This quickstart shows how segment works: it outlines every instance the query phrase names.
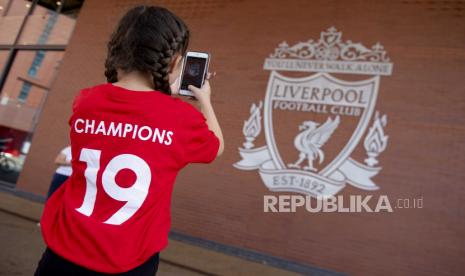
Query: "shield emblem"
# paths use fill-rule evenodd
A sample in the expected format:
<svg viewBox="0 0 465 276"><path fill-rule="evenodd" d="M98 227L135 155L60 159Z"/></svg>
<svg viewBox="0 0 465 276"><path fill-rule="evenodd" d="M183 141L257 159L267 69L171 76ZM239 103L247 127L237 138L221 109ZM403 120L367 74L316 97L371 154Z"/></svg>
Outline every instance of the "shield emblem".
<svg viewBox="0 0 465 276"><path fill-rule="evenodd" d="M251 106L249 118L244 121L243 133L245 141L238 151L242 159L233 164L239 170L257 170L264 184L272 191L287 191L325 197L332 196L345 187L346 183L364 190L375 190L379 187L371 180L382 168L377 166L379 156L385 149L389 138L383 133L388 118L378 112L373 116L381 75L391 75L392 67L382 46L378 43L370 49L361 44L342 40L342 33L332 27L322 33L318 41L309 40L289 46L285 41L265 60L264 69L271 71L267 86L265 100ZM371 75L368 79L353 81L340 79L328 73L344 74ZM283 75L277 71L308 73L313 74L302 77L292 77ZM255 147L256 140L264 130L266 145ZM365 165L352 158L361 159L364 154L360 143L366 151ZM351 52L350 49L360 49L364 51Z"/></svg>
<svg viewBox="0 0 465 276"><path fill-rule="evenodd" d="M327 47L331 47L341 39L341 33L336 31L334 28L331 28L327 31L329 32L325 32L321 33L320 41Z"/></svg>
<svg viewBox="0 0 465 276"><path fill-rule="evenodd" d="M274 164L278 169L301 169L318 174L323 177L329 177L350 155L358 144L367 127L374 110L377 96L379 81L379 76L360 81L347 81L339 79L326 73L319 73L299 78L290 78L272 70L268 83L264 107L264 121L266 141ZM296 125L294 132L289 130L289 125ZM333 130L323 130L332 124ZM280 125L284 125L280 130L274 128ZM300 160L302 164L297 164L293 161ZM328 136L322 137L324 141L315 136ZM304 132L308 134L298 136Z"/></svg>

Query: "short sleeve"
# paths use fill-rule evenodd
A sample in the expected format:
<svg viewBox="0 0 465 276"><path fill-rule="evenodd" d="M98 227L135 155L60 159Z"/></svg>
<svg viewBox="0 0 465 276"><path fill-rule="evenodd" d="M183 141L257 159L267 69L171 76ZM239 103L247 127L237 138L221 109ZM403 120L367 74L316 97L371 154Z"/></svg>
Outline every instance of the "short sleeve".
<svg viewBox="0 0 465 276"><path fill-rule="evenodd" d="M220 143L219 140L214 133L209 129L204 116L193 107L190 107L191 110L185 118L186 137L185 154L186 163L210 163L216 158L219 148Z"/></svg>
<svg viewBox="0 0 465 276"><path fill-rule="evenodd" d="M71 128L73 120L75 111L77 106L78 101L80 96L80 92L78 95L76 95L72 103L72 113L68 120L68 124Z"/></svg>
<svg viewBox="0 0 465 276"><path fill-rule="evenodd" d="M72 153L71 152L71 147L69 146L66 147L60 152L65 155L67 160L71 160Z"/></svg>

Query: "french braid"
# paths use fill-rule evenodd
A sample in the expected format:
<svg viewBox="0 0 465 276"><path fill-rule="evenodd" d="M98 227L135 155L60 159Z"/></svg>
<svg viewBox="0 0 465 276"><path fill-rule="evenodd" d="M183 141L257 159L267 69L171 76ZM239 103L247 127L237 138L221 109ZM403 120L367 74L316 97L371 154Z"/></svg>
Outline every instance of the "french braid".
<svg viewBox="0 0 465 276"><path fill-rule="evenodd" d="M115 82L118 80L117 69L129 72L136 70L150 74L152 78L154 89L169 95L171 92L169 81L169 69L177 54L184 55L187 49L189 38L189 30L182 20L164 8L149 6L139 6L129 11L121 20L116 30L112 35L108 45L108 55L105 64L105 75L108 82Z"/></svg>

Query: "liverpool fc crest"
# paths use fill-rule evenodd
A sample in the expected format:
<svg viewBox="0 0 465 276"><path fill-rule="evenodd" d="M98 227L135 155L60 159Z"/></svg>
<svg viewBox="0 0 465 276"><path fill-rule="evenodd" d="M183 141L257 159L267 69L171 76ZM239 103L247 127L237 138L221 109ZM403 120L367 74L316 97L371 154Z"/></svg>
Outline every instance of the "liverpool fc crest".
<svg viewBox="0 0 465 276"><path fill-rule="evenodd" d="M393 65L389 61L382 46L378 42L369 49L361 44L342 40L342 34L333 27L322 33L318 41L311 40L290 46L285 41L265 60L264 69L271 71L264 100L251 106L249 118L244 122L243 131L245 141L238 151L243 159L233 165L240 170L258 170L264 184L272 191L289 191L322 197L334 195L340 191L348 184L364 190L375 190L379 188L371 179L382 170L378 163L378 157L386 149L388 138L384 132L387 122L387 116L375 111L380 78L391 74ZM369 75L369 78L349 81L338 78L329 73L360 75ZM362 143L366 158L357 161L350 156ZM262 134L262 128L265 137L266 145L258 147L254 144L257 137ZM284 72L312 72L306 76L286 76Z"/></svg>

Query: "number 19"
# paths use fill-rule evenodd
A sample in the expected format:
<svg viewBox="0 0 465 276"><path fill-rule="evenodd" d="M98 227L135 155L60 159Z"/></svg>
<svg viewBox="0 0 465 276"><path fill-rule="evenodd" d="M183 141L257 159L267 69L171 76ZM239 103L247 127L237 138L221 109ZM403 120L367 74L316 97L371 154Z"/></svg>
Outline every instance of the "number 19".
<svg viewBox="0 0 465 276"><path fill-rule="evenodd" d="M151 171L149 166L144 160L137 156L132 154L121 154L112 158L105 168L102 175L102 185L105 192L112 198L119 201L126 201L126 204L117 211L107 220L104 223L115 225L120 225L134 215L143 203L147 195L151 180ZM97 192L97 175L100 168L100 160L101 150L83 148L81 152L79 160L87 163L87 167L85 171L86 185L86 190L83 203L79 208L76 208L77 211L87 216L92 214L95 204ZM130 187L125 188L117 185L115 178L118 172L123 169L130 169L136 174L136 182Z"/></svg>

